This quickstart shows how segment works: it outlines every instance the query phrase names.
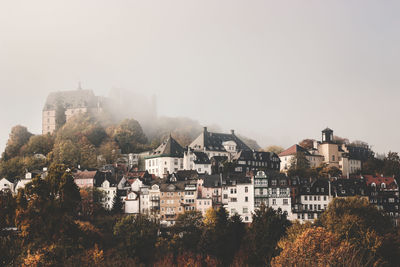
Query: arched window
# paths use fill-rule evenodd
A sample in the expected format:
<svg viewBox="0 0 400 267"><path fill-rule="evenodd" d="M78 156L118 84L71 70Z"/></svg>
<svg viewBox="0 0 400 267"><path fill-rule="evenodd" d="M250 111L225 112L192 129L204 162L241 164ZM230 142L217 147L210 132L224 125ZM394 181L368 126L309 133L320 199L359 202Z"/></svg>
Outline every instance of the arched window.
<svg viewBox="0 0 400 267"><path fill-rule="evenodd" d="M384 183L382 183L381 186L381 188L386 188L386 184Z"/></svg>

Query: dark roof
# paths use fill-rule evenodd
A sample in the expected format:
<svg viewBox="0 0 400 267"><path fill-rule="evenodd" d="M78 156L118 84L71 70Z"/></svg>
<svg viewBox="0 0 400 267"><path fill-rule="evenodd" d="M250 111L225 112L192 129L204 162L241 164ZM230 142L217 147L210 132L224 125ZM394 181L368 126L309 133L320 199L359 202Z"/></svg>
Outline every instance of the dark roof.
<svg viewBox="0 0 400 267"><path fill-rule="evenodd" d="M324 132L333 132L333 130L328 127L323 130L321 131Z"/></svg>
<svg viewBox="0 0 400 267"><path fill-rule="evenodd" d="M237 150L251 150L245 143L232 132L231 134L220 133L216 133L208 132L206 127L204 127L204 131L194 140L190 146L192 148L197 149L201 149L206 148L207 150L216 151L226 151L223 145L223 143L229 141L233 141L235 142L237 146Z"/></svg>
<svg viewBox="0 0 400 267"><path fill-rule="evenodd" d="M173 157L182 158L183 156L184 150L180 144L174 139L170 136L164 142L147 157L144 158L163 157Z"/></svg>
<svg viewBox="0 0 400 267"><path fill-rule="evenodd" d="M308 155L310 154L306 149L296 144L295 144L279 154L278 156L281 157L283 156L294 155L299 152L302 152Z"/></svg>
<svg viewBox="0 0 400 267"><path fill-rule="evenodd" d="M358 195L361 196L365 196L367 193L366 187L366 183L364 179L337 179L332 182L332 183L335 189L336 195L339 197L343 197L354 196Z"/></svg>
<svg viewBox="0 0 400 267"><path fill-rule="evenodd" d="M203 179L203 187L211 188L216 187L220 187L221 185L221 179L220 175L216 174L212 175L205 175L200 177L198 177Z"/></svg>
<svg viewBox="0 0 400 267"><path fill-rule="evenodd" d="M97 187L100 187L105 180L108 180L110 182L110 186L114 186L113 187L117 185L117 182L113 177L111 172L99 172L96 176L94 181L94 185Z"/></svg>
<svg viewBox="0 0 400 267"><path fill-rule="evenodd" d="M192 153L194 153L196 158L195 157L194 163L197 164L209 164L211 163L209 158L207 154L203 152L199 152L195 151Z"/></svg>
<svg viewBox="0 0 400 267"><path fill-rule="evenodd" d="M179 191L183 191L185 187L185 182L183 181L177 181L179 182L171 183L164 183L160 184L160 191L163 192L170 192Z"/></svg>
<svg viewBox="0 0 400 267"><path fill-rule="evenodd" d="M239 151L241 152L237 153L233 159L233 160L237 160L241 159L246 160L264 161L264 162L272 160L273 158L277 158L275 159L280 162L280 160L278 156L275 153L271 152L250 151Z"/></svg>
<svg viewBox="0 0 400 267"><path fill-rule="evenodd" d="M96 107L98 102L100 98L95 96L92 90L76 90L72 91L65 91L53 92L48 95L45 105L43 110L54 110L59 102L66 108L75 108L92 107Z"/></svg>

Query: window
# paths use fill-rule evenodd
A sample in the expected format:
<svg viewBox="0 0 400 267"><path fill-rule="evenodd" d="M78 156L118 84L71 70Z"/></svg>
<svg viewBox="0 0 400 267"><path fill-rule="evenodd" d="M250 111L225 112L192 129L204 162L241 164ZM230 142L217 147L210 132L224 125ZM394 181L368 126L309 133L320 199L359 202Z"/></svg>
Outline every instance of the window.
<svg viewBox="0 0 400 267"><path fill-rule="evenodd" d="M245 221L248 221L249 220L247 215L245 218Z"/></svg>
<svg viewBox="0 0 400 267"><path fill-rule="evenodd" d="M272 199L272 205L276 205L276 199Z"/></svg>
<svg viewBox="0 0 400 267"><path fill-rule="evenodd" d="M304 196L304 200L308 200L308 196Z"/></svg>
<svg viewBox="0 0 400 267"><path fill-rule="evenodd" d="M283 205L288 205L288 199L283 199Z"/></svg>
<svg viewBox="0 0 400 267"><path fill-rule="evenodd" d="M332 155L332 161L335 161L335 155Z"/></svg>
<svg viewBox="0 0 400 267"><path fill-rule="evenodd" d="M325 195L323 199L325 200L323 201L326 201L327 197Z"/></svg>
<svg viewBox="0 0 400 267"><path fill-rule="evenodd" d="M248 202L248 197L246 195L245 200L245 202Z"/></svg>
<svg viewBox="0 0 400 267"><path fill-rule="evenodd" d="M245 190L246 194L248 191L248 187L246 185Z"/></svg>
<svg viewBox="0 0 400 267"><path fill-rule="evenodd" d="M225 199L229 198L228 197L228 194L224 194L223 197Z"/></svg>
<svg viewBox="0 0 400 267"><path fill-rule="evenodd" d="M248 208L247 207L243 207L243 212L244 214L248 213Z"/></svg>

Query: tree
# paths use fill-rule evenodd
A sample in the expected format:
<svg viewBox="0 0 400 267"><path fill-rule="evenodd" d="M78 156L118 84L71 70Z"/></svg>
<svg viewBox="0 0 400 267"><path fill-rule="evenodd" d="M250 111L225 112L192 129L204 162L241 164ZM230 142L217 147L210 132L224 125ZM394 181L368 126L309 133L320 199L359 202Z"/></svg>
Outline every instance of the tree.
<svg viewBox="0 0 400 267"><path fill-rule="evenodd" d="M152 260L155 252L155 246L157 239L158 228L158 224L156 221L149 219L147 216L140 214L136 215L132 215L121 218L114 226L114 234L117 239L120 243L120 249L128 256L132 258L138 258L141 262L145 264L149 264Z"/></svg>
<svg viewBox="0 0 400 267"><path fill-rule="evenodd" d="M310 139L305 139L300 142L299 143L300 146L308 150L312 149L314 146L314 141L316 140Z"/></svg>
<svg viewBox="0 0 400 267"><path fill-rule="evenodd" d="M105 164L111 164L115 162L117 162L116 161L120 155L119 152L119 148L116 142L112 140L105 140L100 146L99 151L98 149L100 156L101 154L102 163Z"/></svg>
<svg viewBox="0 0 400 267"><path fill-rule="evenodd" d="M59 198L61 206L62 209L66 212L71 215L74 215L77 211L78 205L80 204L81 198L79 189L77 185L76 185L72 176L69 172L65 172L62 176L61 178L59 190Z"/></svg>
<svg viewBox="0 0 400 267"><path fill-rule="evenodd" d="M284 151L284 148L280 146L272 145L267 147L263 150L266 152L272 152L276 154L279 154Z"/></svg>
<svg viewBox="0 0 400 267"><path fill-rule="evenodd" d="M8 160L19 155L20 155L20 151L23 146L28 143L29 140L32 135L27 129L26 127L19 125L12 127L11 132L8 139L5 150L3 154L3 160Z"/></svg>
<svg viewBox="0 0 400 267"><path fill-rule="evenodd" d="M49 134L45 134L47 135L35 135L30 137L29 141L25 146L23 150L24 150L25 155L27 155L42 154L46 156L48 153L52 151L54 145L54 141L51 135Z"/></svg>
<svg viewBox="0 0 400 267"><path fill-rule="evenodd" d="M3 190L5 191L0 191L0 219L1 217L0 224L0 234L2 230L2 229L6 227L9 227L14 226L14 222L16 207L16 200L13 196L10 190Z"/></svg>
<svg viewBox="0 0 400 267"><path fill-rule="evenodd" d="M59 130L66 122L66 113L65 115L66 110L64 106L61 102L62 101L58 101L57 106L56 104L55 118L56 130Z"/></svg>
<svg viewBox="0 0 400 267"><path fill-rule="evenodd" d="M390 218L384 215L374 206L370 204L367 199L358 197L344 198L334 198L329 205L328 208L317 221L317 225L321 225L329 231L338 235L341 240L344 240L355 246L357 250L362 251L365 256L364 259L366 261L376 254L382 244L383 236L393 230L393 227Z"/></svg>
<svg viewBox="0 0 400 267"><path fill-rule="evenodd" d="M119 146L124 154L129 153L140 151L145 144L147 143L147 139L143 132L141 126L138 121L131 119L126 119L119 124L113 131L112 136Z"/></svg>
<svg viewBox="0 0 400 267"><path fill-rule="evenodd" d="M288 171L288 175L291 176L297 176L304 177L308 176L308 173L310 169L310 164L304 152L297 152L295 156L291 159L290 163L290 167Z"/></svg>
<svg viewBox="0 0 400 267"><path fill-rule="evenodd" d="M12 158L7 161L0 161L0 177L4 177L8 179L9 181L13 182L17 179L24 177L25 171L25 167L23 158L19 157L15 157L13 158Z"/></svg>
<svg viewBox="0 0 400 267"><path fill-rule="evenodd" d="M52 151L53 162L60 164L64 164L70 167L75 167L79 164L80 156L80 149L77 145L77 144L68 139L66 140L62 140L56 143L53 152Z"/></svg>
<svg viewBox="0 0 400 267"><path fill-rule="evenodd" d="M113 199L112 210L111 208L112 213L117 214L121 214L123 211L123 203L119 193L118 194L118 189L116 195L114 195Z"/></svg>
<svg viewBox="0 0 400 267"><path fill-rule="evenodd" d="M384 161L380 159L374 157L370 157L364 162L362 162L362 173L365 174L374 175L378 175L383 174Z"/></svg>
<svg viewBox="0 0 400 267"><path fill-rule="evenodd" d="M249 266L264 266L269 263L272 258L278 254L277 244L281 237L285 235L286 229L290 226L290 222L287 219L287 215L279 209L275 210L271 208L267 208L265 205L261 205L260 208L255 210L251 224L248 230L245 242L245 252L248 256L248 262Z"/></svg>
<svg viewBox="0 0 400 267"><path fill-rule="evenodd" d="M272 260L272 266L350 266L359 266L360 261L354 248L348 242L340 240L339 236L321 227L311 227L306 229L292 242L287 242L279 255Z"/></svg>
<svg viewBox="0 0 400 267"><path fill-rule="evenodd" d="M186 251L197 252L198 245L200 241L201 236L203 229L203 218L201 212L195 211L187 211L184 213L179 215L174 226L171 229L174 240L173 241L176 247L175 252L182 252Z"/></svg>
<svg viewBox="0 0 400 267"><path fill-rule="evenodd" d="M397 180L398 182L400 179L400 158L397 152L389 152L385 158L384 161L383 170L383 174L386 176L394 176Z"/></svg>

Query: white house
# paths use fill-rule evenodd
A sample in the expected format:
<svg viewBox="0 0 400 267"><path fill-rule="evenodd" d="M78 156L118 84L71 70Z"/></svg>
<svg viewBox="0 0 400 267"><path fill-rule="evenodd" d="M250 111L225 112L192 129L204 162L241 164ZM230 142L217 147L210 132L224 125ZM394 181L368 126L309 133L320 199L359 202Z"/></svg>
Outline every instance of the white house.
<svg viewBox="0 0 400 267"><path fill-rule="evenodd" d="M183 154L184 150L175 139L173 139L170 135L159 147L152 152L149 156L145 157L145 169L151 174L161 177L184 169L183 162Z"/></svg>
<svg viewBox="0 0 400 267"><path fill-rule="evenodd" d="M215 156L225 156L231 159L236 155L236 153L242 150L251 150L241 139L236 136L232 129L230 134L209 132L205 126L203 132L188 146L197 151L202 151L207 154L210 159Z"/></svg>
<svg viewBox="0 0 400 267"><path fill-rule="evenodd" d="M252 213L254 210L254 192L252 180L246 177L242 177L244 178L231 180L226 180L226 184L224 185L222 190L224 207L225 207L231 216L237 214L241 216L243 222L248 223L252 222Z"/></svg>
<svg viewBox="0 0 400 267"><path fill-rule="evenodd" d="M128 192L126 198L124 199L125 207L124 212L130 214L136 214L140 213L140 207L139 209L140 204L139 195L137 192L130 191L132 192Z"/></svg>
<svg viewBox="0 0 400 267"><path fill-rule="evenodd" d="M13 194L14 192L14 184L7 179L6 178L2 178L0 181L0 191L10 190Z"/></svg>
<svg viewBox="0 0 400 267"><path fill-rule="evenodd" d="M116 183L112 184L111 183L109 180L105 179L102 183L100 187L96 188L99 190L103 193L102 204L104 208L109 210L112 208L113 204L113 200L115 196L117 193L117 186L114 184Z"/></svg>
<svg viewBox="0 0 400 267"><path fill-rule="evenodd" d="M195 170L199 173L211 174L211 162L208 156L205 152L199 151L194 150L189 147L184 152L183 164L184 170Z"/></svg>

